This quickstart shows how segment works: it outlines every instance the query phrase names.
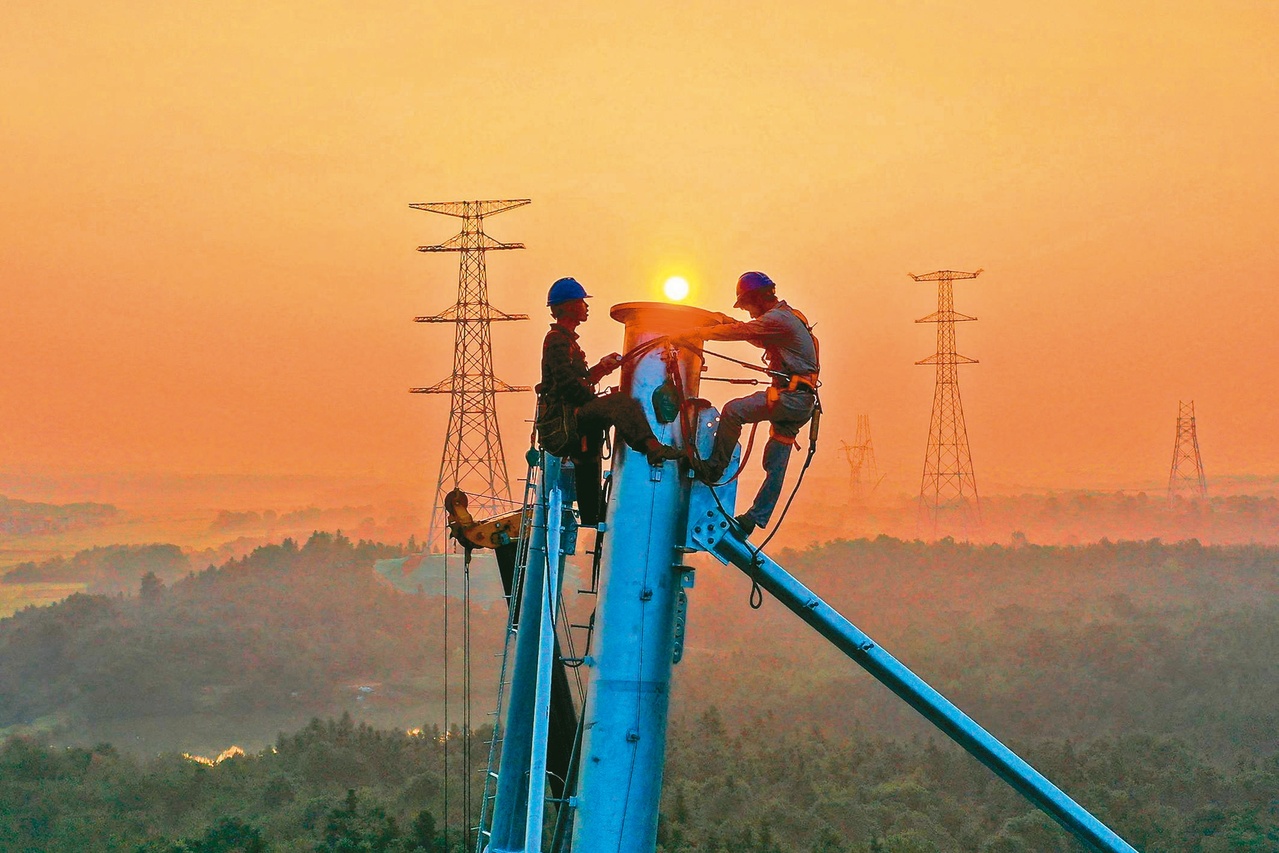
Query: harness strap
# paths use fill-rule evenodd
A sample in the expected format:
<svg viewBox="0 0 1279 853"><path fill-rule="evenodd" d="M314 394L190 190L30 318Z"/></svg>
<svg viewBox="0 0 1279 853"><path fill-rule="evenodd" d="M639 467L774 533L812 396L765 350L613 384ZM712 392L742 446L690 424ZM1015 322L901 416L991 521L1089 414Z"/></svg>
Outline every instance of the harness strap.
<svg viewBox="0 0 1279 853"><path fill-rule="evenodd" d="M791 376L787 390L794 391L800 388L806 388L815 393L817 388L819 374L817 372L805 374L795 374Z"/></svg>
<svg viewBox="0 0 1279 853"><path fill-rule="evenodd" d="M804 326L813 342L815 354L820 364L820 343L813 330L813 326L802 312L787 304L786 307ZM814 372L813 376L815 383L816 375Z"/></svg>
<svg viewBox="0 0 1279 853"><path fill-rule="evenodd" d="M797 445L797 437L793 436L788 436L782 435L777 432L775 427L770 426L770 439L779 443L793 447Z"/></svg>

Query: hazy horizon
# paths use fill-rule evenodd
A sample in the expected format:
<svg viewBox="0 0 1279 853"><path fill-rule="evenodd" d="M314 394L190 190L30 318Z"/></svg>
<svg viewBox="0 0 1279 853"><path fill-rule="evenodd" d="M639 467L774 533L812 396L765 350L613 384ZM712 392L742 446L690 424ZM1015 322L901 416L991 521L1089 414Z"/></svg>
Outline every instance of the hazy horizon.
<svg viewBox="0 0 1279 853"><path fill-rule="evenodd" d="M979 489L1155 489L1168 472L1178 400L1194 400L1208 480L1279 476L1279 407L1273 405L1279 247L1273 236L1279 185L1279 13L1266 4L1185 2L1169 6L1040 8L1011 3L767 7L717 2L686 8L629 3L533 12L521 4L490 3L465 16L421 4L125 7L69 2L18 5L0 36L0 85L7 120L0 156L8 164L0 268L9 319L0 403L6 415L0 473L244 476L266 473L383 483L424 496L434 487L448 400L407 394L450 373L451 329L412 324L456 298L457 258L413 251L451 237L458 221L409 209L411 201L531 197L533 204L489 220L488 233L529 248L489 255L490 299L533 320L494 328L497 374L513 384L534 384L549 282L572 273L596 296L582 344L595 357L619 347L621 328L606 316L611 303L658 298L661 281L675 273L691 281L690 303L730 311L732 282L743 269L762 268L815 323L823 344L824 466L843 465L839 444L869 412L880 465L915 491L928 425L934 371L913 364L934 351L933 328L912 322L935 309L935 288L906 276L941 268L987 271L955 286L956 309L980 318L959 328L958 351L981 361L960 376ZM530 395L507 395L499 402L509 459L516 463L526 440Z"/></svg>

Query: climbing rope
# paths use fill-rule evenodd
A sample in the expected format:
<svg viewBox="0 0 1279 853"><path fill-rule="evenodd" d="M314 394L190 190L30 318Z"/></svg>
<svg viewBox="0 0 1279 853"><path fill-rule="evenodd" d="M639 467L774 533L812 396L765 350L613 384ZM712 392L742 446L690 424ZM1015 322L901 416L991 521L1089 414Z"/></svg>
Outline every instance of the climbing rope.
<svg viewBox="0 0 1279 853"><path fill-rule="evenodd" d="M462 789L460 793L462 825L460 832L465 848L470 846L471 821L473 814L473 797L471 789L472 762L471 757L472 709L473 704L471 639L472 605L470 575L471 549L464 549L462 573L462 645L463 655L461 679L461 727L460 732ZM444 834L446 842L453 829L453 822L449 807L452 784L450 772L451 735L450 714L452 707L450 696L450 666L451 648L450 639L451 607L449 594L450 552L446 547L443 557L443 690L443 733L442 737Z"/></svg>
<svg viewBox="0 0 1279 853"><path fill-rule="evenodd" d="M776 522L762 543L756 548L747 539L743 539L751 555L752 570L749 574L753 582L749 602L753 610L762 607L762 590L757 582L754 570L762 563L761 552L779 531L799 490L816 451L820 425L821 405L819 393L814 387L814 408L809 423L809 441L805 460L789 496ZM676 358L667 358L668 376L680 400L680 408L689 458L694 463L701 461L695 444L691 439L695 434L695 425L691 423L691 409L683 403L687 401ZM734 481L744 470L753 446L758 421L752 428L745 451L734 475L720 484L708 483L708 487L722 515L736 527L736 520L723 505L715 489ZM704 355L708 354L775 377L789 377L784 374L700 347L687 348ZM670 344L672 350L678 345Z"/></svg>
<svg viewBox="0 0 1279 853"><path fill-rule="evenodd" d="M449 619L450 611L448 595L449 555L446 547L443 563L443 725L443 795L444 841L447 848L452 823L449 807L450 784L449 767L449 639Z"/></svg>

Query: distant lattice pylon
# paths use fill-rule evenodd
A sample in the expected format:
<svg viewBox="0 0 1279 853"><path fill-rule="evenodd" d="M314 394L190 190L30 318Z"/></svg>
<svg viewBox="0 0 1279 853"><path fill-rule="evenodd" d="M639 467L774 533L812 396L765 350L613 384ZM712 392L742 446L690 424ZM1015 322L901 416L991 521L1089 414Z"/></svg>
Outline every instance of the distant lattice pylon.
<svg viewBox="0 0 1279 853"><path fill-rule="evenodd" d="M413 393L450 394L451 406L427 536L426 551L443 550L445 527L444 494L458 487L470 495L470 510L478 519L508 509L513 505L496 410L496 393L528 391L528 386L512 386L494 377L489 326L496 321L528 320L528 315L503 313L488 303L485 253L492 250L524 249L523 243L502 243L484 234L483 219L530 203L530 199L504 200L415 203L409 207L462 219L462 231L442 244L418 246L420 252L456 252L460 254L457 302L440 314L414 317L416 323L455 323L455 337L452 375L434 385L409 389Z"/></svg>
<svg viewBox="0 0 1279 853"><path fill-rule="evenodd" d="M1207 492L1206 481L1197 437L1196 420L1193 401L1186 403L1179 401L1177 428L1169 479L1168 496L1170 502L1180 495L1186 495L1194 499L1206 499Z"/></svg>
<svg viewBox="0 0 1279 853"><path fill-rule="evenodd" d="M850 467L849 490L850 500L855 503L861 502L869 498L882 479L878 472L870 431L869 414L859 414L855 439L852 446L845 442L841 443Z"/></svg>
<svg viewBox="0 0 1279 853"><path fill-rule="evenodd" d="M956 312L953 307L953 281L976 278L983 270L974 272L942 270L923 275L909 274L914 281L936 281L938 288L938 306L936 312L915 322L937 324L937 348L933 355L915 363L921 365L936 364L936 381L930 428L921 484L917 524L921 531L935 538L939 532L975 533L981 526L980 506L958 384L957 365L979 363L956 352L955 323L978 319Z"/></svg>

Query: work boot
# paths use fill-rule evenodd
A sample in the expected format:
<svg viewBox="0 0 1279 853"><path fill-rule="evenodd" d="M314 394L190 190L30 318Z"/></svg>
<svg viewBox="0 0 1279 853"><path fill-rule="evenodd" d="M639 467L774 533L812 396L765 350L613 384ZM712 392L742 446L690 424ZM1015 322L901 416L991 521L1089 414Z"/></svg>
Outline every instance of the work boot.
<svg viewBox="0 0 1279 853"><path fill-rule="evenodd" d="M734 521L740 531L743 538L747 538L755 531L757 524L754 520L750 518L748 514L742 514L735 517Z"/></svg>
<svg viewBox="0 0 1279 853"><path fill-rule="evenodd" d="M648 462L652 466L657 466L668 460L675 460L683 457L683 452L672 446L662 444L654 438L648 440L645 452Z"/></svg>

